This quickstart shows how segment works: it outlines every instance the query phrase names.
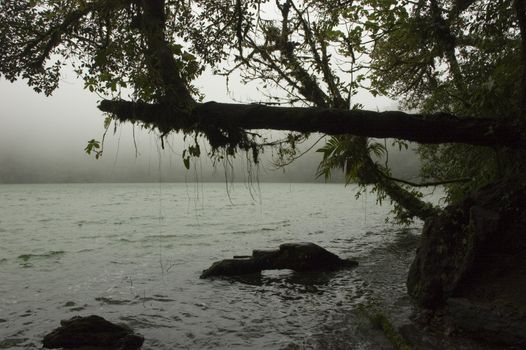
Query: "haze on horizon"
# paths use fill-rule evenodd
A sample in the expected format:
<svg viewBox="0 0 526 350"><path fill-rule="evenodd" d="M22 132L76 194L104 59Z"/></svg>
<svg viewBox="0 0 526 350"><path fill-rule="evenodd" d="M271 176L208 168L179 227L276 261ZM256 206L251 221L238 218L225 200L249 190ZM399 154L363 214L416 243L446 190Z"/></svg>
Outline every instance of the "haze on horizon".
<svg viewBox="0 0 526 350"><path fill-rule="evenodd" d="M162 151L158 134L125 124L119 126L115 135L111 126L106 138L103 157L97 160L93 155L87 155L84 150L89 139L102 139L104 115L97 108L99 97L83 89L83 83L67 70L63 75L59 89L50 97L36 93L22 81L12 83L0 78L0 92L3 101L0 112L0 183L64 183L111 182L225 182L225 166L219 164L213 167L210 159L205 154L186 171L181 156L184 146L182 135L168 136L168 146ZM265 149L255 180L263 182L324 182L315 178L316 169L322 155L314 151L321 146L321 142L309 152L283 169L276 169L272 162L272 149ZM255 84L243 85L231 79L228 89L223 78L206 73L195 83L209 100L225 102L258 102L263 98ZM417 177L419 162L414 152L399 152L393 146L388 156L395 175L408 179ZM365 93L357 95L356 100L369 109L396 109L396 103L385 98L373 98ZM243 182L250 181L248 165L240 153L234 163L234 174L228 173L228 180ZM333 181L342 182L342 174L335 174ZM278 133L273 132L272 136L277 137ZM311 144L318 137L312 137Z"/></svg>

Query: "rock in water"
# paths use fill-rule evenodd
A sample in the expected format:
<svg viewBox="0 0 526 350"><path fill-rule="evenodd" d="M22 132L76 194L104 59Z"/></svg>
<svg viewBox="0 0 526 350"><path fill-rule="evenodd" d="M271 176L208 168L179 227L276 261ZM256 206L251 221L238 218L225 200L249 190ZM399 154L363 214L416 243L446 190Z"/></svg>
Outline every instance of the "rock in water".
<svg viewBox="0 0 526 350"><path fill-rule="evenodd" d="M288 243L280 245L279 250L254 250L252 256L227 259L215 263L208 269L203 271L201 278L217 276L230 276L255 273L259 273L263 270L282 269L290 269L296 271L312 271L335 270L341 268L357 266L357 261L343 259L321 247L313 243Z"/></svg>
<svg viewBox="0 0 526 350"><path fill-rule="evenodd" d="M84 347L91 347L91 349L120 350L133 350L140 349L144 341L143 337L134 333L128 326L111 323L100 316L92 315L85 317L74 317L69 320L65 320L61 321L61 326L45 336L43 340L43 348L57 348L74 349Z"/></svg>

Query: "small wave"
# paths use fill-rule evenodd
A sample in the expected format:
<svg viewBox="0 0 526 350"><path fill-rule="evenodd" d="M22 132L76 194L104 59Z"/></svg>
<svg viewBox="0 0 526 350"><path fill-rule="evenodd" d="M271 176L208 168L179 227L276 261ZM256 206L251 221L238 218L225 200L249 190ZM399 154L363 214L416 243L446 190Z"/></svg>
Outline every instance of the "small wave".
<svg viewBox="0 0 526 350"><path fill-rule="evenodd" d="M186 242L178 243L178 246L181 247L191 247L196 246L205 247L217 245L218 240L214 240L216 241L206 242ZM219 257L218 258L219 260Z"/></svg>
<svg viewBox="0 0 526 350"><path fill-rule="evenodd" d="M352 238L335 238L330 241L332 243L337 243L337 244L341 243L346 244L352 243L356 241L356 238L354 237L350 237Z"/></svg>
<svg viewBox="0 0 526 350"><path fill-rule="evenodd" d="M76 312L84 310L84 309L89 305L85 304L82 306L77 306L77 304L76 303L72 301L67 301L63 306L70 309L68 310L71 311Z"/></svg>
<svg viewBox="0 0 526 350"><path fill-rule="evenodd" d="M147 241L153 238L157 239L160 238L164 239L169 238L175 238L180 237L180 235L172 234L156 234L152 235L149 235L143 239L143 241Z"/></svg>
<svg viewBox="0 0 526 350"><path fill-rule="evenodd" d="M0 342L0 349L8 349L14 347L20 346L29 339L25 338L6 338Z"/></svg>
<svg viewBox="0 0 526 350"><path fill-rule="evenodd" d="M80 220L74 223L79 226L95 224L105 224L106 222L106 220Z"/></svg>
<svg viewBox="0 0 526 350"><path fill-rule="evenodd" d="M254 233L258 231L257 229L252 229L254 230L242 230L226 232L223 234L227 234L238 235L245 234Z"/></svg>
<svg viewBox="0 0 526 350"><path fill-rule="evenodd" d="M282 220L274 222L270 222L269 224L273 224L280 225L290 224L290 220L286 219L287 220Z"/></svg>
<svg viewBox="0 0 526 350"><path fill-rule="evenodd" d="M29 261L30 259L41 258L55 257L59 257L65 254L65 251L50 251L50 252L42 254L23 254L17 257L20 259L25 262Z"/></svg>
<svg viewBox="0 0 526 350"><path fill-rule="evenodd" d="M264 232L275 231L276 231L280 228L276 227L263 227L261 228L257 228L242 230L238 230L226 232L221 233L223 234L240 235L247 234L251 234Z"/></svg>
<svg viewBox="0 0 526 350"><path fill-rule="evenodd" d="M81 253L93 251L96 249L86 248L84 249L80 249L82 250L77 251L77 253Z"/></svg>
<svg viewBox="0 0 526 350"><path fill-rule="evenodd" d="M127 262L115 261L111 260L113 261L108 262L111 264L120 265L124 265L128 264Z"/></svg>
<svg viewBox="0 0 526 350"><path fill-rule="evenodd" d="M85 309L87 305L85 305L83 306L73 307L69 309L70 311L75 312L81 311L85 310Z"/></svg>
<svg viewBox="0 0 526 350"><path fill-rule="evenodd" d="M101 302L102 304L115 305L120 305L129 304L130 302L130 300L119 300L106 297L96 297L95 300Z"/></svg>
<svg viewBox="0 0 526 350"><path fill-rule="evenodd" d="M113 202L113 203L97 204L96 207L105 206L118 206L124 204L121 202Z"/></svg>
<svg viewBox="0 0 526 350"><path fill-rule="evenodd" d="M45 222L49 222L55 220L52 218L42 218L44 219L39 219L38 222L40 222L44 223Z"/></svg>
<svg viewBox="0 0 526 350"><path fill-rule="evenodd" d="M176 301L175 299L171 299L165 296L161 295L154 295L151 297L146 297L138 295L135 298L136 302L133 303L141 303L149 301L168 302L172 302Z"/></svg>
<svg viewBox="0 0 526 350"><path fill-rule="evenodd" d="M126 324L133 328L152 328L156 329L160 327L169 327L169 325L164 325L154 322L148 317L139 317L123 316L119 318L120 320L126 322Z"/></svg>

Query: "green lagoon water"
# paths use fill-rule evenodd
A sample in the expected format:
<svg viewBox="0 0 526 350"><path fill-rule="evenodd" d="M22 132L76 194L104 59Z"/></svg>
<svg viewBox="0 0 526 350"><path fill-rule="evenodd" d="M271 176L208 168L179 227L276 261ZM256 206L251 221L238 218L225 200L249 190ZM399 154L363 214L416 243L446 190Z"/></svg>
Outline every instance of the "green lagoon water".
<svg viewBox="0 0 526 350"><path fill-rule="evenodd" d="M292 344L304 349L379 349L378 341L361 331L362 322L357 315L359 305L377 303L391 307L408 304L405 294L405 275L418 238L419 224L404 229L384 221L391 207L376 205L373 195L354 199L355 189L338 184L276 184L262 183L257 187L235 184L227 190L224 183L190 184L77 184L55 185L0 185L0 349L40 349L43 335L57 327L60 320L79 315L97 314L111 321L126 323L146 338L144 349L282 349ZM291 271L271 271L252 278L199 280L200 272L215 261L233 256L250 254L252 249L277 248L282 242L313 241L345 258L356 258L360 263L359 268L329 273L295 273Z"/></svg>

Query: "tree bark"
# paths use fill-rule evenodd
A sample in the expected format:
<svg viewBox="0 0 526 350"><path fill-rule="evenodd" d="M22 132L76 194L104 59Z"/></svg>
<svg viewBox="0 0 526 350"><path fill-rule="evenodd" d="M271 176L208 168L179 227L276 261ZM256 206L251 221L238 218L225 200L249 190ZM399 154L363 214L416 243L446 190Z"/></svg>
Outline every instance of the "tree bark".
<svg viewBox="0 0 526 350"><path fill-rule="evenodd" d="M284 130L300 132L317 132L333 135L349 134L379 138L394 138L426 144L459 143L483 146L501 146L520 149L526 148L526 137L510 121L488 118L462 118L443 113L429 115L419 114L410 114L398 111L379 112L363 110L345 110L329 108L276 107L259 104L237 104L209 102L196 105L191 112L190 118L196 131L212 128L223 129L242 129L246 130L263 129ZM101 111L113 114L119 121L143 122L158 128L163 133L178 129L180 118L189 118L178 114L182 112L167 105L136 102L103 100L99 106Z"/></svg>
<svg viewBox="0 0 526 350"><path fill-rule="evenodd" d="M184 81L176 60L171 50L165 34L166 19L165 16L165 0L142 0L143 16L143 24L141 27L141 32L147 44L147 49L151 76L154 77L158 75L165 94L165 99L170 103L174 103L178 108L187 109L192 107L195 103Z"/></svg>

